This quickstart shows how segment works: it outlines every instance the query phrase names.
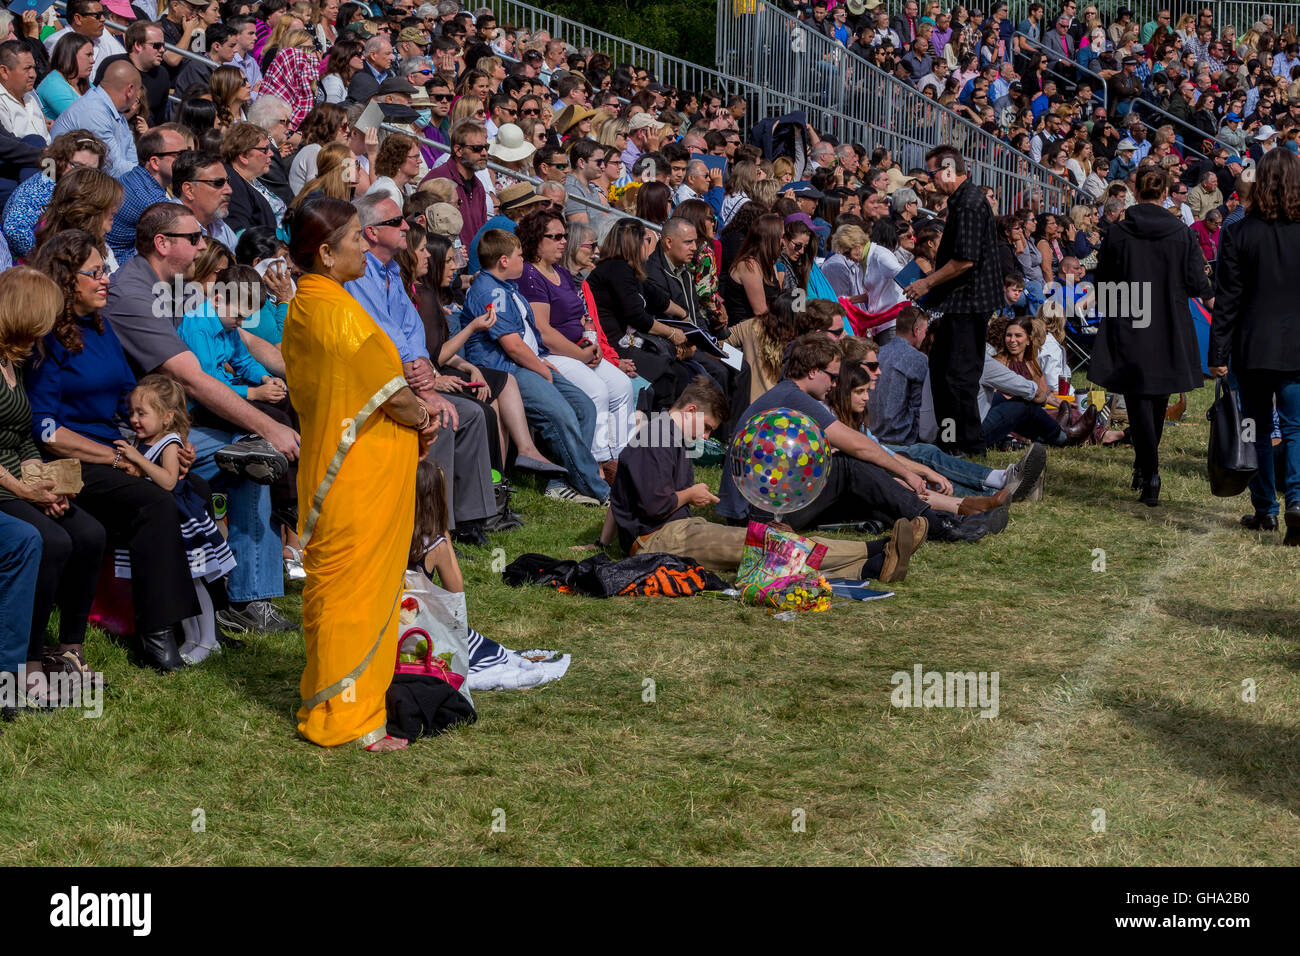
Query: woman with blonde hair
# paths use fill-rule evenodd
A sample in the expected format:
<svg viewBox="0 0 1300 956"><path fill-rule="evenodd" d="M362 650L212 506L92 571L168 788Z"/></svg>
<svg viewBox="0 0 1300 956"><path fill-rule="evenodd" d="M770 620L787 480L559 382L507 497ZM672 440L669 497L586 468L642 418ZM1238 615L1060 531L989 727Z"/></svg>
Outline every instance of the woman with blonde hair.
<svg viewBox="0 0 1300 956"><path fill-rule="evenodd" d="M595 141L599 142L600 132L606 124L615 119L615 115L608 110L603 108L598 108L590 118L591 130L591 136Z"/></svg>
<svg viewBox="0 0 1300 956"><path fill-rule="evenodd" d="M452 109L450 117L450 125L453 126L462 119L473 119L483 122L487 117L483 101L473 96L461 96L456 101Z"/></svg>
<svg viewBox="0 0 1300 956"><path fill-rule="evenodd" d="M724 228L739 209L753 198L752 189L759 180L758 165L751 161L742 161L734 164L725 188L725 194L722 202L720 219Z"/></svg>
<svg viewBox="0 0 1300 956"><path fill-rule="evenodd" d="M519 120L517 124L524 136L524 141L533 145L535 149L539 150L545 147L548 141L547 127L539 118L530 116Z"/></svg>
<svg viewBox="0 0 1300 956"><path fill-rule="evenodd" d="M290 210L298 207L310 197L319 194L351 202L353 198L356 184L356 160L349 146L342 143L331 143L320 150L316 157L317 175L306 183L290 204Z"/></svg>
<svg viewBox="0 0 1300 956"><path fill-rule="evenodd" d="M601 145L615 148L621 153L626 147L626 140L629 122L623 119L615 119L604 124L601 129L596 141Z"/></svg>
<svg viewBox="0 0 1300 956"><path fill-rule="evenodd" d="M777 181L782 188L794 181L795 167L793 161L785 156L779 156L771 162L772 169L771 177Z"/></svg>
<svg viewBox="0 0 1300 956"><path fill-rule="evenodd" d="M500 91L500 85L507 75L503 60L497 56L485 56L478 60L475 69L487 75L490 81L490 94L495 94Z"/></svg>
<svg viewBox="0 0 1300 956"><path fill-rule="evenodd" d="M223 242L208 238L204 249L194 261L192 282L208 291L215 283L217 274L236 262L234 254Z"/></svg>
<svg viewBox="0 0 1300 956"><path fill-rule="evenodd" d="M217 108L217 117L218 127L223 129L245 119L245 111L251 100L251 93L247 79L242 70L235 66L227 64L216 68L208 81L212 99Z"/></svg>

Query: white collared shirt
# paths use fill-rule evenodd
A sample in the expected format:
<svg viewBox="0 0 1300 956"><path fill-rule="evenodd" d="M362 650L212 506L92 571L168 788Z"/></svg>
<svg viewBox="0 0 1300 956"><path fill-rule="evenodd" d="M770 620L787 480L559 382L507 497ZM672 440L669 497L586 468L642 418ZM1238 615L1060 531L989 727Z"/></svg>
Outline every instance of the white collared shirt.
<svg viewBox="0 0 1300 956"><path fill-rule="evenodd" d="M16 138L34 134L41 137L46 143L50 143L50 136L43 111L36 93L32 91L27 92L21 102L0 85L0 122Z"/></svg>

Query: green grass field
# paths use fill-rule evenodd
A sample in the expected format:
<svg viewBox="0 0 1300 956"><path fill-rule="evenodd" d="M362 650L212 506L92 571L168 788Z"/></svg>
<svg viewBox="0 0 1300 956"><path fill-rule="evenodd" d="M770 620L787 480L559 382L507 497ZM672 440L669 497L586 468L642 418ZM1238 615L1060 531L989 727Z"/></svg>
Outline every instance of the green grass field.
<svg viewBox="0 0 1300 956"><path fill-rule="evenodd" d="M1185 424L1165 432L1163 506L1149 511L1128 490L1131 450L1092 448L1051 452L1045 500L1015 507L1006 533L976 545L925 545L893 598L782 622L723 598L591 600L502 585L487 549L464 549L471 623L508 647L557 647L575 658L563 680L531 692L478 693L479 723L392 755L322 750L297 738L293 720L303 653L299 633L257 638L200 667L167 678L130 666L123 648L95 634L86 651L111 682L102 719L34 715L2 727L0 777L7 781L0 836L8 864L71 864L1295 864L1300 856L1300 621L1295 602L1300 550L1236 527L1248 499L1214 500L1202 475L1209 389L1193 393ZM890 676L919 664L926 670L999 672L1000 713L984 720L976 710L892 708ZM509 559L529 550L561 555L596 536L600 515L525 492L516 497L528 527L493 539ZM290 595L281 606L296 617L299 600Z"/></svg>

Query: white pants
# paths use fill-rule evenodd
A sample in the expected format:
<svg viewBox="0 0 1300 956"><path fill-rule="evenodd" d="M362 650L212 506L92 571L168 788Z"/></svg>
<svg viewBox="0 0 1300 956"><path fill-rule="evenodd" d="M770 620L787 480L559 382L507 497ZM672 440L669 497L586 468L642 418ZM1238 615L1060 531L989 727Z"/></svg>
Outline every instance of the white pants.
<svg viewBox="0 0 1300 956"><path fill-rule="evenodd" d="M631 379L613 363L603 359L594 369L575 359L551 353L547 358L565 378L580 389L592 400L597 412L597 425L590 450L597 463L616 459L629 440L631 418L635 408L633 402L634 388Z"/></svg>

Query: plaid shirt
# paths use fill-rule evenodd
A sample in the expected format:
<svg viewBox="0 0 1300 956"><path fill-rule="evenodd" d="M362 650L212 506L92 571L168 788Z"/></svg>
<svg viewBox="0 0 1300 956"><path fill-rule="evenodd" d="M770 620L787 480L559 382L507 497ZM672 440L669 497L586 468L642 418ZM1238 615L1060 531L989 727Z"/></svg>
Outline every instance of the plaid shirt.
<svg viewBox="0 0 1300 956"><path fill-rule="evenodd" d="M272 94L284 100L290 107L289 129L296 129L315 104L317 83L319 79L321 58L315 50L290 48L280 50L270 64L263 78L260 94Z"/></svg>
<svg viewBox="0 0 1300 956"><path fill-rule="evenodd" d="M952 260L973 261L973 266L960 276L933 288L927 298L927 307L935 311L947 313L991 313L1003 300L1003 279L993 212L981 189L968 178L948 200L946 222L936 255L935 266L937 270Z"/></svg>

